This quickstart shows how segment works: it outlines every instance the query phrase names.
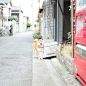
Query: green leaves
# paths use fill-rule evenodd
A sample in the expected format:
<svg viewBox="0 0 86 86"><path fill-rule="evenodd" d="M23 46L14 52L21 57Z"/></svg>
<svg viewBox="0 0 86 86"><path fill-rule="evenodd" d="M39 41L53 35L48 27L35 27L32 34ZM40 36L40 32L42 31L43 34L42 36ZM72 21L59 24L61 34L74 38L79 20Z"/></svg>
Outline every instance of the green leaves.
<svg viewBox="0 0 86 86"><path fill-rule="evenodd" d="M37 26L35 23L34 25L35 29Z"/></svg>
<svg viewBox="0 0 86 86"><path fill-rule="evenodd" d="M17 17L16 19L13 15L10 19L12 22L13 20L17 21Z"/></svg>
<svg viewBox="0 0 86 86"><path fill-rule="evenodd" d="M31 24L27 22L27 28L31 26Z"/></svg>
<svg viewBox="0 0 86 86"><path fill-rule="evenodd" d="M59 53L61 56L62 49L65 47L61 46L60 49L60 53Z"/></svg>
<svg viewBox="0 0 86 86"><path fill-rule="evenodd" d="M33 38L36 39L42 39L42 36L40 35L33 35Z"/></svg>

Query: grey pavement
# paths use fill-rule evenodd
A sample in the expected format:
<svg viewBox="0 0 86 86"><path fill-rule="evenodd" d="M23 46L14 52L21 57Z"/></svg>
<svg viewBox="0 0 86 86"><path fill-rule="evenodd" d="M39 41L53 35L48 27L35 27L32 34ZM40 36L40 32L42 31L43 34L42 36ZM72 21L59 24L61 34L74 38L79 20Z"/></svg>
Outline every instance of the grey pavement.
<svg viewBox="0 0 86 86"><path fill-rule="evenodd" d="M55 69L51 61L51 60L46 59L40 60L35 57L33 59L33 79L32 86L66 86L65 82L64 82L60 76Z"/></svg>
<svg viewBox="0 0 86 86"><path fill-rule="evenodd" d="M51 61L58 74L59 74L62 79L66 84L66 86L83 86L76 78L75 80L75 76L70 74L66 69L59 61L58 59L54 58L55 59L51 59ZM50 46L50 49L54 52L56 52L57 48L57 46L53 44L57 43L56 42L51 42L50 44L55 46Z"/></svg>
<svg viewBox="0 0 86 86"><path fill-rule="evenodd" d="M25 33L20 33L13 36L3 37L0 38L0 86L32 86L32 54L31 56L32 50L32 43L33 41L32 36L32 32L23 32Z"/></svg>
<svg viewBox="0 0 86 86"><path fill-rule="evenodd" d="M32 86L84 86L76 79L75 79L74 75L72 75L67 71L66 70L63 66L64 65L62 65L58 62L60 61L55 58L50 59L46 59L40 60L36 57L34 57L33 60L33 75Z"/></svg>

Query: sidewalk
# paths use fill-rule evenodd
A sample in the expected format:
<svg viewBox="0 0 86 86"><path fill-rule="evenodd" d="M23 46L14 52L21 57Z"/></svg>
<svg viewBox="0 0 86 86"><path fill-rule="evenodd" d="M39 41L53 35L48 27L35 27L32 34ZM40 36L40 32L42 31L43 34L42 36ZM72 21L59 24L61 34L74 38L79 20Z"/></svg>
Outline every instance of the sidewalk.
<svg viewBox="0 0 86 86"><path fill-rule="evenodd" d="M74 75L71 75L60 62L57 58L53 58L55 59L51 59L51 61L57 72L59 72L59 74L62 78L63 80L66 84L66 86L84 86L76 79L75 79ZM56 52L57 46L57 45L53 46L50 46L50 49L54 52ZM53 41L52 44L53 45L57 42L54 43Z"/></svg>
<svg viewBox="0 0 86 86"><path fill-rule="evenodd" d="M58 59L54 58L55 59L51 59L51 61L56 70L59 74L62 79L66 84L66 86L84 86L76 79L75 79L74 75L69 74L69 72L62 66L64 65L61 65Z"/></svg>
<svg viewBox="0 0 86 86"><path fill-rule="evenodd" d="M51 60L47 59L39 60L39 59L35 57L34 59L33 57L33 75L32 86L67 86L60 76L58 72L57 72L52 64Z"/></svg>
<svg viewBox="0 0 86 86"><path fill-rule="evenodd" d="M76 79L75 79L74 75L71 75L64 67L57 58L49 59L38 60L35 56L35 58L33 58L33 77L32 86L84 86ZM51 48L53 53L55 50L56 52L57 47L56 42L52 42L48 43L49 42L45 43L47 46L50 46L50 50ZM51 46L49 45L54 45L56 46Z"/></svg>

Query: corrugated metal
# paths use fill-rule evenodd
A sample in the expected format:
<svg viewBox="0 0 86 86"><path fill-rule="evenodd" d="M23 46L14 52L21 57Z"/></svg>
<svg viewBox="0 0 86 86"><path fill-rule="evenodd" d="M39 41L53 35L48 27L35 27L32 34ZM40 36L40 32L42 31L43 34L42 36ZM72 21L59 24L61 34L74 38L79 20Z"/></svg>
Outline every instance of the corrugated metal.
<svg viewBox="0 0 86 86"><path fill-rule="evenodd" d="M62 43L63 39L63 16L59 7L58 5L58 23L59 27L58 25L59 31L59 43ZM59 0L62 10L63 10L63 5L64 1L63 0Z"/></svg>

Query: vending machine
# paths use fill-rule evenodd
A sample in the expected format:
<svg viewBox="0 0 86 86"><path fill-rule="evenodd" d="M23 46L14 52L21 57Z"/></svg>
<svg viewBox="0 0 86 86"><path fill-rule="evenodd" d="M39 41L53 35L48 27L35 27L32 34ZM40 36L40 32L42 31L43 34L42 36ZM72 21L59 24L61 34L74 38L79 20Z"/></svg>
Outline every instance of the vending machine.
<svg viewBox="0 0 86 86"><path fill-rule="evenodd" d="M74 74L77 79L84 85L82 86L86 86L86 0L75 0L75 32L74 47Z"/></svg>

